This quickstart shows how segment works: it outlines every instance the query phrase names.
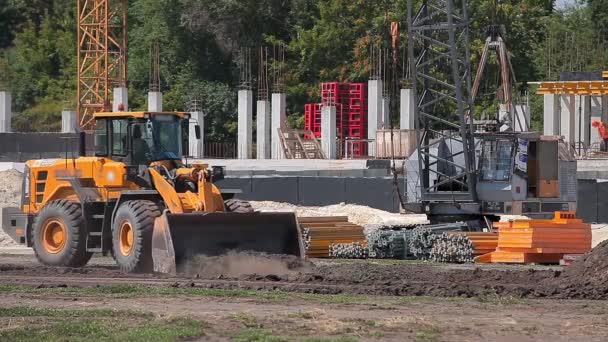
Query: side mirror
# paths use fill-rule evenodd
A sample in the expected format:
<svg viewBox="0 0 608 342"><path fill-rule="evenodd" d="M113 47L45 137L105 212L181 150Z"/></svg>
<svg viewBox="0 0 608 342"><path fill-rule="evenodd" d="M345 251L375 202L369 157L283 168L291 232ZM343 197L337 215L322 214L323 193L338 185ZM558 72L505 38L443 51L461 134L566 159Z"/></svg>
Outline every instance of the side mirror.
<svg viewBox="0 0 608 342"><path fill-rule="evenodd" d="M200 140L201 138L201 129L199 125L195 125L194 130L195 128L195 135L197 140Z"/></svg>

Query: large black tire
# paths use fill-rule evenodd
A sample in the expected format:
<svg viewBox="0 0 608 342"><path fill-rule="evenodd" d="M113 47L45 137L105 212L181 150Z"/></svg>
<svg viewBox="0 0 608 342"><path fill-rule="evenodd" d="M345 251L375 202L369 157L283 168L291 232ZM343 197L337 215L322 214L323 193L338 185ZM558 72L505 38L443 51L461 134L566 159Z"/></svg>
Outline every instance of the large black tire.
<svg viewBox="0 0 608 342"><path fill-rule="evenodd" d="M37 260L43 264L51 266L72 267L84 267L92 257L92 253L86 251L86 241L87 235L85 228L81 205L75 202L64 200L58 200L47 203L36 217L33 226L33 247ZM61 238L53 242L51 237L54 231L59 232Z"/></svg>
<svg viewBox="0 0 608 342"><path fill-rule="evenodd" d="M242 200L238 199L229 199L224 202L227 212L240 213L252 213L255 211L254 210L250 203L247 201Z"/></svg>
<svg viewBox="0 0 608 342"><path fill-rule="evenodd" d="M118 209L113 223L112 238L113 255L118 265L122 271L132 273L149 273L153 272L152 248L152 237L155 219L161 215L160 209L154 202L145 200L125 201ZM131 242L128 246L124 244L124 234L126 230L132 231Z"/></svg>

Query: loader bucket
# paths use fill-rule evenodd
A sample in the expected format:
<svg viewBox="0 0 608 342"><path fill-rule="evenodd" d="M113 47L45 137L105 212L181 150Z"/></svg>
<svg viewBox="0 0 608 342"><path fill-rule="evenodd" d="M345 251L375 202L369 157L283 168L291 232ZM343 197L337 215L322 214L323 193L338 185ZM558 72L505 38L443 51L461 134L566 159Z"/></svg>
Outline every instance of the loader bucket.
<svg viewBox="0 0 608 342"><path fill-rule="evenodd" d="M233 251L244 251L259 252L268 254L293 255L301 258L305 257L300 231L295 214L291 213L200 213L172 214L165 212L161 217L157 218L155 222L152 243L152 254L155 272L176 274L187 261L196 256L218 256Z"/></svg>

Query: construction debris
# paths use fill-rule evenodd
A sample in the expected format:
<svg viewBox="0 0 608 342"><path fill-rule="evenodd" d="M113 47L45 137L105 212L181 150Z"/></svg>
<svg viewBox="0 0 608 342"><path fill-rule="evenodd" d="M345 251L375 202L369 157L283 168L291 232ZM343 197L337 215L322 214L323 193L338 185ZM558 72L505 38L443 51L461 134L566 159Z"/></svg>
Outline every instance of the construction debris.
<svg viewBox="0 0 608 342"><path fill-rule="evenodd" d="M474 261L482 263L559 263L565 254L583 254L591 251L591 226L576 218L574 213L566 212L556 212L553 220L517 220L495 224L499 229L498 245L496 251L477 257Z"/></svg>
<svg viewBox="0 0 608 342"><path fill-rule="evenodd" d="M298 218L303 236L303 240L308 257L319 258L326 258L330 257L330 246L333 244L343 244L358 243L363 246L367 247L367 242L363 231L363 227L349 222L347 216L341 216L337 217L302 217Z"/></svg>
<svg viewBox="0 0 608 342"><path fill-rule="evenodd" d="M368 250L367 246L359 242L353 242L351 243L332 243L329 248L329 255L331 258L342 259L368 259Z"/></svg>

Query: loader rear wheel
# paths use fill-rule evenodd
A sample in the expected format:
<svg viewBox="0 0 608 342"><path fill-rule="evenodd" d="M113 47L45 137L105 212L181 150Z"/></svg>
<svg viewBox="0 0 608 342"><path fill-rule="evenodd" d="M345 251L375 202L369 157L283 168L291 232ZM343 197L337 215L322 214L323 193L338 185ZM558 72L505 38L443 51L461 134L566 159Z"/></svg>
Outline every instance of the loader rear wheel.
<svg viewBox="0 0 608 342"><path fill-rule="evenodd" d="M161 215L159 208L154 202L143 200L138 200L134 201L128 201L120 205L118 209L114 220L112 233L113 249L113 255L118 265L122 271L134 273L144 273L153 271L152 248L152 236L155 219Z"/></svg>
<svg viewBox="0 0 608 342"><path fill-rule="evenodd" d="M254 210L250 203L247 201L242 200L238 199L229 199L224 202L226 209L229 212L240 213L252 213L255 211Z"/></svg>
<svg viewBox="0 0 608 342"><path fill-rule="evenodd" d="M86 236L85 227L80 204L66 200L51 201L42 209L36 218L33 227L33 249L38 260L45 265L67 267L84 267L92 257L92 253L86 251Z"/></svg>

